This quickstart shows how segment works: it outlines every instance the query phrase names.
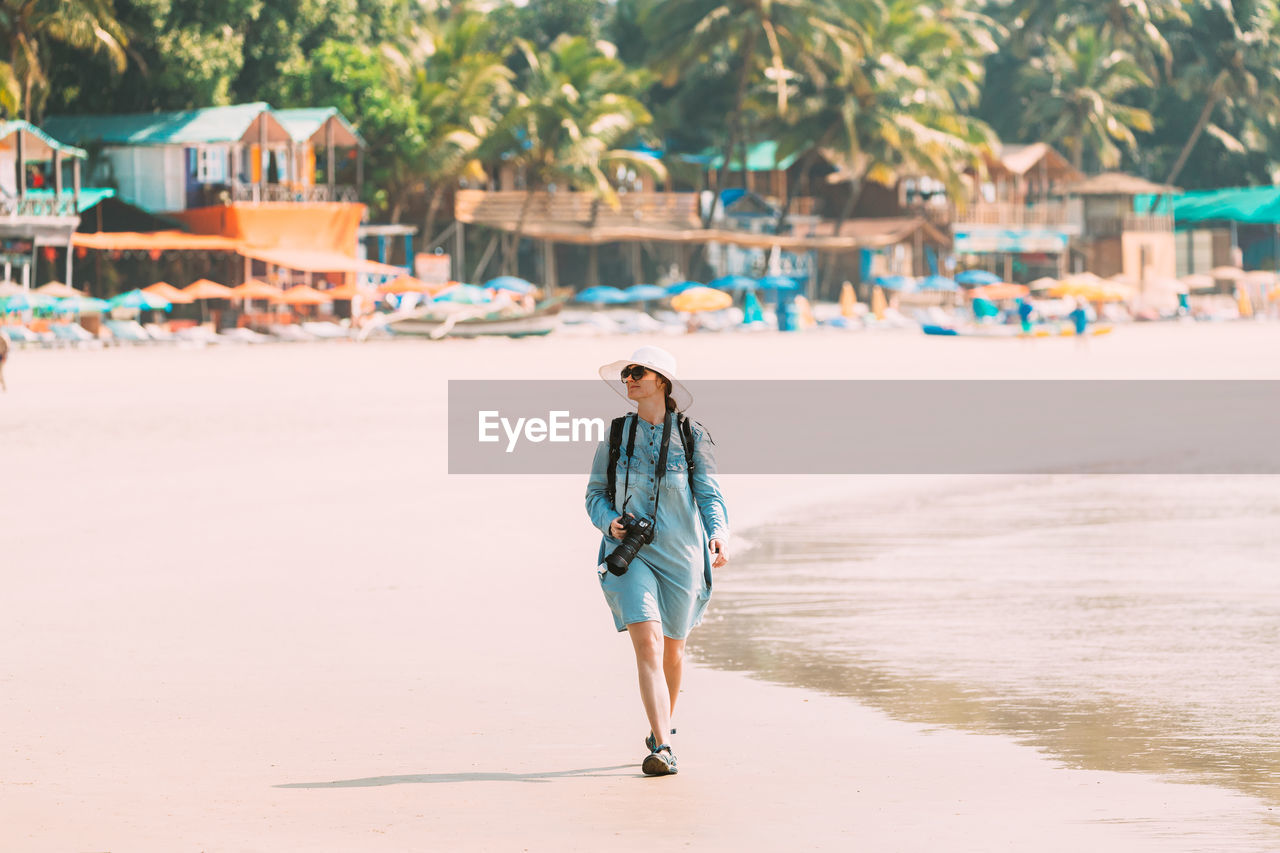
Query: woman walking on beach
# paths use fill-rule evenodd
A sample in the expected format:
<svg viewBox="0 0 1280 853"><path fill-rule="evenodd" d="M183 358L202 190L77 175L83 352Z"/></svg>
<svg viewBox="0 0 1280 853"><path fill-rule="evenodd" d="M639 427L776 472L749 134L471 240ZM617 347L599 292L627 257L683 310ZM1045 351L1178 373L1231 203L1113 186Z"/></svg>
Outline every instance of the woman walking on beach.
<svg viewBox="0 0 1280 853"><path fill-rule="evenodd" d="M712 591L711 570L727 563L727 512L716 477L711 438L705 429L682 414L693 398L678 379L675 358L658 347L642 347L629 359L603 365L598 373L636 408L637 412L615 420L608 439L597 447L586 494L586 507L593 524L604 534L598 556L600 583L618 631L628 631L635 651L642 703L651 728L642 769L647 776L676 774L676 760L667 735L680 687L685 643L691 629L700 623Z"/></svg>

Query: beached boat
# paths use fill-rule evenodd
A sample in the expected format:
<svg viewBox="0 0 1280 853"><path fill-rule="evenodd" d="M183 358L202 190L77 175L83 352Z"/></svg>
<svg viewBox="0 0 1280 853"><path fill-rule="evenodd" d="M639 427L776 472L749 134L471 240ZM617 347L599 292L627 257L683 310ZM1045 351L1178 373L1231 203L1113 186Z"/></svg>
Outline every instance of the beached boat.
<svg viewBox="0 0 1280 853"><path fill-rule="evenodd" d="M1055 326L1038 326L1028 334L1024 334L1019 327L1010 325L953 327L930 324L923 324L922 329L926 335L949 337L1018 338L1023 337L1070 337L1075 335L1074 329L1071 325ZM1096 336L1108 334L1114 329L1111 325L1090 326L1086 332L1086 336Z"/></svg>
<svg viewBox="0 0 1280 853"><path fill-rule="evenodd" d="M495 310L491 306L436 303L407 312L387 315L384 325L398 335L424 336L428 338L494 336L521 337L547 335L559 325L561 312L565 303L561 298L540 303L531 311L525 311L516 306L505 306Z"/></svg>

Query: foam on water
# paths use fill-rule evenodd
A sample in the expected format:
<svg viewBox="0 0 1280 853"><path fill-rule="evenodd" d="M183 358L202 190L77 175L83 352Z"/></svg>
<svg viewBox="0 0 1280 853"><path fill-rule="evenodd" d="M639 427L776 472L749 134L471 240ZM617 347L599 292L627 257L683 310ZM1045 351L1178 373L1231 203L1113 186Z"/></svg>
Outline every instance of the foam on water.
<svg viewBox="0 0 1280 853"><path fill-rule="evenodd" d="M862 502L751 530L756 546L719 581L711 615L690 646L701 661L857 698L901 719L986 732L1008 733L1076 767L1149 772L1225 785L1280 804L1280 477L1058 477L977 479L880 504Z"/></svg>

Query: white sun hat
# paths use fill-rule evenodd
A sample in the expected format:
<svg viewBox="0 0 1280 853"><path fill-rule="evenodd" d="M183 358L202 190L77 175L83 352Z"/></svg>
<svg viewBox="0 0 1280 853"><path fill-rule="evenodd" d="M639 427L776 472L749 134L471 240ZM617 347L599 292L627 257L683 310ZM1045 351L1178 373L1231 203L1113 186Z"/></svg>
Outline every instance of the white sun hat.
<svg viewBox="0 0 1280 853"><path fill-rule="evenodd" d="M619 377L623 368L633 364L645 366L671 381L671 396L675 403L678 411L683 411L693 404L693 396L678 378L678 371L675 357L664 349L652 346L645 346L636 350L631 358L612 362L599 367L599 376L633 406L637 402L629 398L625 382Z"/></svg>

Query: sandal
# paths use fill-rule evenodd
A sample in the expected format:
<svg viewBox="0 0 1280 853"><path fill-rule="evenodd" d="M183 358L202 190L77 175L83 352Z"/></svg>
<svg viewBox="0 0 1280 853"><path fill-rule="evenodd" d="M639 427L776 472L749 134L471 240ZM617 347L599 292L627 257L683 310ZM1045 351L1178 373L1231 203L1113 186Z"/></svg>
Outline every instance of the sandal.
<svg viewBox="0 0 1280 853"><path fill-rule="evenodd" d="M642 764L642 771L645 775L652 776L673 775L678 772L675 758L669 744L661 744L645 758Z"/></svg>
<svg viewBox="0 0 1280 853"><path fill-rule="evenodd" d="M645 739L645 746L651 753L656 751L659 747L656 741L654 734L650 732ZM676 729L672 728L669 733L673 735L677 733Z"/></svg>

